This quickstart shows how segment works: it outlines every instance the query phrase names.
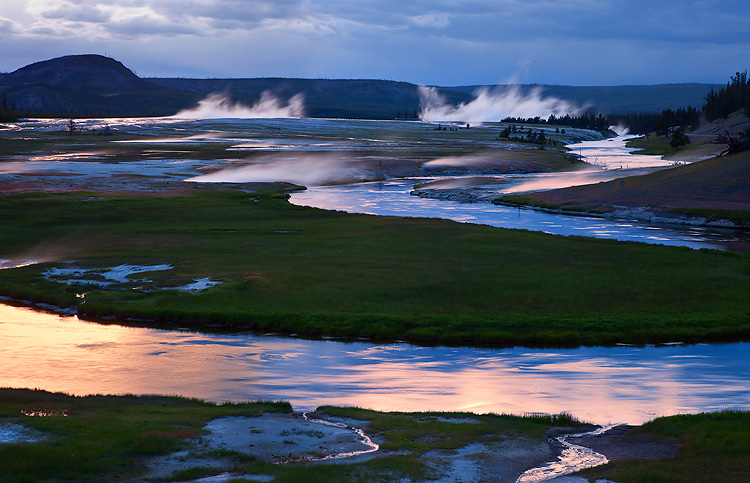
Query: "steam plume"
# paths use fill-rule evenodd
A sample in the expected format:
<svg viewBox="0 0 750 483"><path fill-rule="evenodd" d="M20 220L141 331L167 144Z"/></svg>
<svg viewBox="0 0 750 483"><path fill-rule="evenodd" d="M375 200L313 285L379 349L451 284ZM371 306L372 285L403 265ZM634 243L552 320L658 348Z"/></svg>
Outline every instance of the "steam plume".
<svg viewBox="0 0 750 483"><path fill-rule="evenodd" d="M375 178L374 173L365 170L354 160L345 156L336 156L329 153L325 155L306 154L302 155L280 155L269 156L259 162L241 167L224 169L212 173L191 178L186 180L192 182L221 182L235 183L258 182L286 182L306 186L332 185L359 182Z"/></svg>
<svg viewBox="0 0 750 483"><path fill-rule="evenodd" d="M542 98L542 89L537 87L525 94L515 85L504 89L498 88L492 91L486 88L481 88L475 92L476 99L468 103L461 103L457 106L447 105L445 99L435 88L422 86L419 87L421 111L421 119L427 121L452 121L482 123L480 122L499 121L507 117L532 118L538 116L542 118L547 118L551 115L560 116L579 113L582 109L566 101L552 97Z"/></svg>
<svg viewBox="0 0 750 483"><path fill-rule="evenodd" d="M265 90L257 103L250 107L232 101L226 93L212 93L198 103L196 107L178 112L173 117L179 118L202 119L233 118L297 118L304 117L304 95L300 93L292 97L286 105L282 105L281 101Z"/></svg>

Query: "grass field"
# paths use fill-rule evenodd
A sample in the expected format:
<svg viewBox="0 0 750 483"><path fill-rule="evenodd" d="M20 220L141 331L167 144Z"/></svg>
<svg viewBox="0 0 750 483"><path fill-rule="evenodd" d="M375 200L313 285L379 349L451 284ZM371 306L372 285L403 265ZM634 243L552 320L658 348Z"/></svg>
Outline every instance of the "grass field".
<svg viewBox="0 0 750 483"><path fill-rule="evenodd" d="M0 482L62 481L110 481L139 471L144 458L186 449L189 439L198 437L209 420L223 415L246 416L257 416L267 412L291 412L291 406L285 403L257 403L220 405L175 397L98 396L74 397L62 394L22 389L0 389L0 423L19 423L45 437L42 441L34 443L0 445Z"/></svg>
<svg viewBox="0 0 750 483"><path fill-rule="evenodd" d="M0 294L65 306L76 305L80 314L90 317L138 318L155 323L173 322L196 327L270 330L318 336L325 335L446 344L575 346L604 344L748 340L750 336L750 258L747 254L668 247L573 237L562 237L431 219L411 219L346 214L290 205L281 192L251 193L231 189L198 191L189 196L165 198L141 197L92 198L84 194L28 194L1 197L0 258L34 258L52 261L0 272ZM46 279L41 273L53 267L106 268L126 264L172 264L172 270L151 272L105 289L89 285L66 284ZM221 284L193 294L171 289L207 276Z"/></svg>
<svg viewBox="0 0 750 483"><path fill-rule="evenodd" d="M183 481L226 473L272 477L275 482L382 481L428 481L451 469L452 458L464 447L481 444L485 452L472 455L466 462L486 470L493 469L506 476L507 469L492 466L500 460L505 466L514 461L522 466L511 471L522 472L528 465L541 464L553 456L542 449L549 429L564 426L575 432L580 423L565 415L524 417L488 414L423 412L419 413L379 412L355 408L320 407L314 417L349 418L367 427L367 433L380 441L380 457L363 462L336 465L274 464L237 451L212 449L197 443L206 433L204 426L211 420L227 416L257 417L265 413L289 413L291 409L287 403L258 402L238 404L216 404L192 399L158 396L95 396L77 397L37 390L0 388L0 425L20 425L36 437L36 441L0 445L0 481L8 483L78 481ZM619 482L687 482L748 481L747 455L750 451L750 413L735 411L658 418L632 431L624 438L635 437L642 443L651 441L678 445L677 456L655 460L639 458L618 461L578 473L588 479L609 478ZM168 476L154 477L147 471L153 458L181 451L185 464ZM536 448L526 463L517 461L529 448ZM284 435L283 427L278 427L279 437Z"/></svg>
<svg viewBox="0 0 750 483"><path fill-rule="evenodd" d="M704 413L692 415L679 415L657 419L647 423L633 432L633 436L637 436L674 441L680 444L681 449L676 457L656 460L646 459L636 459L613 462L601 467L586 470L581 474L591 480L605 478L622 483L687 483L710 482L750 482L750 471L747 464L747 459L750 454L750 413L729 410L714 413Z"/></svg>
<svg viewBox="0 0 750 483"><path fill-rule="evenodd" d="M0 388L0 423L20 424L34 431L39 440L31 443L0 444L0 482L63 481L113 481L147 477L147 466L151 458L180 451L196 453L217 462L219 466L187 468L170 477L147 481L181 481L224 473L271 475L276 482L397 481L402 477L420 479L429 477L430 467L419 458L431 450L452 451L473 442L521 439L543 444L545 431L552 426L580 424L566 416L519 417L462 413L382 413L352 408L323 407L317 415L354 417L369 423L369 434L378 434L383 442L382 451L392 455L356 464L340 465L274 464L237 451L205 449L195 443L204 433L204 427L209 420L227 416L255 417L268 412L290 412L291 408L285 403L216 404L183 398L156 396L97 396L77 397L42 391ZM472 424L457 424L440 418L471 418ZM278 427L279 435L283 435L283 427Z"/></svg>

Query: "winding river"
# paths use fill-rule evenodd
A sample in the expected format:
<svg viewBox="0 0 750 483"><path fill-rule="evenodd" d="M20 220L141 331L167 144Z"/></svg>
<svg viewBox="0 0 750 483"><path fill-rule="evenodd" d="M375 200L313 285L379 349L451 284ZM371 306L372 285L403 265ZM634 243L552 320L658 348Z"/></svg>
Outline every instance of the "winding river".
<svg viewBox="0 0 750 483"><path fill-rule="evenodd" d="M293 204L348 212L380 215L445 218L460 222L484 224L498 227L529 230L564 236L584 236L695 248L723 249L741 246L750 247L750 234L741 230L724 229L685 225L681 226L608 219L590 216L572 216L549 213L531 209L494 205L488 202L469 203L444 199L425 198L412 195L415 186L446 179L442 177L413 177L375 182L350 184L337 186L313 186L304 191L293 193L290 199ZM550 189L601 182L623 177L645 174L674 164L657 156L640 155L625 146L627 135L609 139L583 142L567 146L591 164L591 168L573 172L540 173L496 176L503 180L504 184L485 187L490 192L499 194Z"/></svg>
<svg viewBox="0 0 750 483"><path fill-rule="evenodd" d="M309 410L323 404L354 405L381 410L417 411L434 410L509 413L557 413L566 411L581 419L601 424L616 423L638 424L658 416L733 408L750 409L750 344L592 348L553 350L517 348L499 350L446 347L422 347L405 344L374 344L368 341L309 340L266 334L218 334L104 325L8 305L0 305L0 386L38 388L81 395L97 393L174 394L220 401L267 399L290 401L296 410ZM580 235L702 248L722 248L727 243L743 242L741 234L727 231L649 225L555 215L482 203L461 203L410 196L414 184L436 178L410 178L332 187L315 187L293 195L291 202L325 208L384 215L442 217L464 222L542 231L562 235ZM297 150L303 144L313 150L350 150L355 142L367 149L385 143L382 131L389 128L387 141L404 150L427 144L424 137L438 135L418 124L293 120L284 126L297 126L293 137L279 121L180 124L180 142L218 142L204 133L231 132L238 149L256 149L260 138L273 150ZM615 144L579 147L601 167L580 175L604 178L623 174L610 172L621 168L646 169L653 158L640 160L614 151ZM577 182L560 175L511 176L508 190L532 182L546 185ZM152 134L172 133L170 125L139 123L131 129L148 130ZM175 171L173 164L147 159L132 169L154 166ZM35 169L59 170L59 160L44 160ZM405 126L415 132L408 139L393 141ZM9 177L21 167L20 162L12 161L4 169ZM93 159L89 164L76 160L78 169L106 164ZM618 157L607 161L601 148ZM340 136L343 128L356 142ZM208 141L194 138L201 131ZM455 144L445 140L446 150Z"/></svg>

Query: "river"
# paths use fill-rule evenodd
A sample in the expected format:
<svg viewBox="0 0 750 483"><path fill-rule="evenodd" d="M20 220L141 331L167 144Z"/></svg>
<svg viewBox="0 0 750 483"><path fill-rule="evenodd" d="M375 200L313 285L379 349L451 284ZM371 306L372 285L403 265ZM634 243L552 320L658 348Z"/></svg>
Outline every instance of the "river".
<svg viewBox="0 0 750 483"><path fill-rule="evenodd" d="M293 193L290 199L293 204L347 212L381 215L443 218L461 222L483 224L505 228L522 229L566 236L585 236L675 246L685 246L696 249L705 248L718 249L750 247L750 237L746 231L697 226L661 224L618 220L589 216L573 216L550 213L531 209L496 205L486 202L471 203L413 196L414 186L437 181L444 181L446 177L408 177L383 181L332 186L313 186L304 191ZM640 155L625 146L628 136L570 144L569 148L591 164L589 168L571 172L537 173L493 176L502 180L503 184L487 186L487 190L498 195L559 188L600 182L625 177L645 174L675 164L658 156ZM459 182L462 177L453 177Z"/></svg>
<svg viewBox="0 0 750 483"><path fill-rule="evenodd" d="M750 344L694 345L562 349L423 347L400 343L388 344L305 339L255 334L212 334L181 330L163 330L102 324L0 304L0 368L0 386L38 388L75 394L174 394L217 401L287 400L298 410L310 410L322 404L358 406L387 411L462 411L522 414L568 412L578 418L599 424L618 423L639 424L659 416L733 408L750 409Z"/></svg>
<svg viewBox="0 0 750 483"><path fill-rule="evenodd" d="M568 412L581 419L601 424L624 423L638 424L658 416L731 408L750 409L750 344L592 348L553 350L520 348L494 349L453 348L304 339L254 334L215 334L106 325L0 304L0 386L38 388L81 395L97 393L173 394L219 401L277 399L290 401L297 410L308 410L322 404L353 405L382 410L416 411L439 410L525 414ZM314 187L293 195L291 202L326 208L384 215L442 217L465 222L542 231L562 235L582 235L703 248L720 248L740 236L735 232L617 222L588 217L570 217L480 203L461 203L410 196L413 184L436 179L420 177L329 187ZM116 128L148 132L147 143L229 143L234 150L309 151L350 151L355 148L397 156L431 152L436 145L446 150L456 149L456 140L417 123L294 120L280 121L152 121L109 122ZM178 172L174 160L147 156L117 164L75 150L63 157L13 159L3 164L0 174L9 179L22 179L29 167L48 176L62 170L66 180L85 179L92 169L129 169L141 174L146 167L186 178L211 161L192 161ZM606 161L600 147L584 145L579 148L601 165L584 176L619 176L623 157ZM466 147L496 148L495 134L488 137L478 128L466 134ZM509 190L530 182L561 183L564 175L511 176ZM38 122L10 127L10 134L27 129L56 129L55 124ZM653 168L631 158L634 170ZM606 149L616 146L609 141L596 141ZM110 172L94 173L100 179Z"/></svg>

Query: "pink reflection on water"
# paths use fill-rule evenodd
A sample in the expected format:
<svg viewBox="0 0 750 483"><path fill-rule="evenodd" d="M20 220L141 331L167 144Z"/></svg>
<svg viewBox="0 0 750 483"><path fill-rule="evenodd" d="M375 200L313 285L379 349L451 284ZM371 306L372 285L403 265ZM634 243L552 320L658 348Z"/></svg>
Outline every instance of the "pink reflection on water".
<svg viewBox="0 0 750 483"><path fill-rule="evenodd" d="M381 345L306 340L244 334L216 335L177 330L169 331L97 324L0 304L1 386L40 388L77 394L173 394L219 401L266 399L290 401L297 410L308 410L324 404L359 406L381 410L414 411L434 410L512 413L568 411L578 418L598 423L623 422L637 424L662 415L720 409L725 407L750 408L750 343L724 346L584 348L574 350L431 348L403 344Z"/></svg>
<svg viewBox="0 0 750 483"><path fill-rule="evenodd" d="M645 168L664 167L672 165L673 161L665 160L660 156L638 154L637 150L626 147L627 141L639 136L626 135L595 141L587 141L566 146L575 153L580 155L590 164L610 170L615 169L624 169Z"/></svg>

